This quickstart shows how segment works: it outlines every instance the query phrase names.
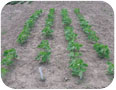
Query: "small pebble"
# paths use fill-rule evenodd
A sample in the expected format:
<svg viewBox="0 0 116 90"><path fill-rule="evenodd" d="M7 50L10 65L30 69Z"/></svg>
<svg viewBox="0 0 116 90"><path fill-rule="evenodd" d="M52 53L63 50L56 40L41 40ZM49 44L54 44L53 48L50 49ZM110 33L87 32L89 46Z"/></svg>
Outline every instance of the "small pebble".
<svg viewBox="0 0 116 90"><path fill-rule="evenodd" d="M64 77L64 81L68 81L69 79L70 78Z"/></svg>

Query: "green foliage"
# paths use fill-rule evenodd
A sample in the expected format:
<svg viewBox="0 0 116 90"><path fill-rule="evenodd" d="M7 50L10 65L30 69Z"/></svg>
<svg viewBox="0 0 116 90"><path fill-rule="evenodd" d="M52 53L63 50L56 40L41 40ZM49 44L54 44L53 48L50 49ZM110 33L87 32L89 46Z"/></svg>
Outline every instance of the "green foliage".
<svg viewBox="0 0 116 90"><path fill-rule="evenodd" d="M88 36L88 39L93 41L96 42L99 40L99 37L96 36L96 32L88 28L85 28L84 31Z"/></svg>
<svg viewBox="0 0 116 90"><path fill-rule="evenodd" d="M66 25L70 25L72 22L72 20L67 16L66 15L63 19L63 24Z"/></svg>
<svg viewBox="0 0 116 90"><path fill-rule="evenodd" d="M78 52L73 52L73 51L69 53L70 60L71 58L72 60L80 57L81 55L82 57L82 53Z"/></svg>
<svg viewBox="0 0 116 90"><path fill-rule="evenodd" d="M51 52L46 51L43 51L39 52L39 53L36 58L36 60L40 60L41 58L41 62L44 63L48 62L51 54Z"/></svg>
<svg viewBox="0 0 116 90"><path fill-rule="evenodd" d="M5 50L3 54L3 56L13 56L11 57L15 58L17 57L16 50L14 48L10 48L12 49Z"/></svg>
<svg viewBox="0 0 116 90"><path fill-rule="evenodd" d="M4 65L8 66L13 64L12 57L13 56L7 56L3 58L1 62L2 65Z"/></svg>
<svg viewBox="0 0 116 90"><path fill-rule="evenodd" d="M67 50L71 51L75 51L73 52L78 51L80 50L80 48L84 45L77 43L79 42L72 41L71 40L68 44Z"/></svg>
<svg viewBox="0 0 116 90"><path fill-rule="evenodd" d="M82 59L79 58L72 60L70 63L69 67L72 71L72 75L77 76L81 77L79 78L82 79L83 75L83 74L86 70L86 67L88 67L88 65L84 63Z"/></svg>
<svg viewBox="0 0 116 90"><path fill-rule="evenodd" d="M26 21L22 31L17 38L17 40L16 41L20 44L22 45L23 44L26 42L30 34L31 28L34 26L35 22L40 15L41 15L42 11L41 9L36 11L31 15L33 16L29 16L31 17Z"/></svg>
<svg viewBox="0 0 116 90"><path fill-rule="evenodd" d="M45 25L50 27L53 26L53 19L49 18L47 18L46 21Z"/></svg>
<svg viewBox="0 0 116 90"><path fill-rule="evenodd" d="M62 9L61 13L62 17L62 21L64 25L65 39L68 40L68 45L67 50L69 50L69 56L71 60L69 67L72 71L72 75L79 76L81 80L83 76L83 74L86 70L86 68L88 65L84 63L82 59L80 59L80 56L82 56L82 53L79 52L80 48L84 45L77 43L79 42L75 42L75 41L77 37L77 33L76 35L73 31L74 28L70 25L71 23L71 19L69 18L67 9Z"/></svg>
<svg viewBox="0 0 116 90"><path fill-rule="evenodd" d="M91 31L91 27L93 26L89 25L88 21L86 21L86 20L82 14L80 14L80 9L76 8L75 7L74 11L78 18L79 18L80 24L80 25L85 33L86 34L87 34L89 40L95 42L97 42L99 39L100 38L96 36L96 32L92 30Z"/></svg>
<svg viewBox="0 0 116 90"><path fill-rule="evenodd" d="M50 8L49 12L50 14L54 14L55 12L55 8Z"/></svg>
<svg viewBox="0 0 116 90"><path fill-rule="evenodd" d="M56 9L52 8L49 10L49 12L48 16L46 20L45 27L42 31L42 34L47 37L48 37L52 36L53 30L50 28L53 26L54 20L54 16L55 10Z"/></svg>
<svg viewBox="0 0 116 90"><path fill-rule="evenodd" d="M71 26L65 26L64 29L65 32L69 31L73 31L75 29Z"/></svg>
<svg viewBox="0 0 116 90"><path fill-rule="evenodd" d="M97 53L99 57L104 58L109 58L110 56L109 57L110 51L107 45L99 44L101 43L95 43L97 44L93 44L95 45L93 46Z"/></svg>
<svg viewBox="0 0 116 90"><path fill-rule="evenodd" d="M71 26L65 26L64 28L65 36L66 40L70 41L74 40L72 41L76 40L77 36L78 35L73 32L73 27Z"/></svg>
<svg viewBox="0 0 116 90"><path fill-rule="evenodd" d="M108 68L107 70L108 74L114 74L114 64L111 64L113 63L109 61L107 62Z"/></svg>
<svg viewBox="0 0 116 90"><path fill-rule="evenodd" d="M2 59L1 64L4 65L8 66L13 64L13 59L17 58L16 50L14 48L10 48L12 49L5 50L3 56L6 56Z"/></svg>
<svg viewBox="0 0 116 90"><path fill-rule="evenodd" d="M23 30L19 35L17 39L17 42L22 45L23 44L26 42L27 42L27 40L30 34L30 32L26 32Z"/></svg>
<svg viewBox="0 0 116 90"><path fill-rule="evenodd" d="M40 44L39 43L38 48L41 48L47 50L47 51L51 49L49 45L48 40L42 40Z"/></svg>
<svg viewBox="0 0 116 90"><path fill-rule="evenodd" d="M45 25L50 27L53 26L54 18L55 9L53 8L52 7L49 11L48 18L46 20L46 24Z"/></svg>
<svg viewBox="0 0 116 90"><path fill-rule="evenodd" d="M12 49L5 50L3 54L4 57L2 59L1 64L5 66L7 66L12 65L14 61L12 61L18 57L16 53L16 50L14 48L10 48ZM8 71L6 68L2 67L1 69L1 73L2 77L4 77Z"/></svg>
<svg viewBox="0 0 116 90"><path fill-rule="evenodd" d="M44 51L40 51L35 59L38 60L42 59L41 60L41 62L44 63L48 62L51 54L51 50L50 52L51 49L49 45L49 44L48 40L42 40L40 44L39 43L38 48L42 48L43 50ZM50 28L53 26L54 18L55 9L53 8L52 7L49 11L49 12L48 16L46 20L45 27L42 31L42 34L47 37L52 36L53 30Z"/></svg>
<svg viewBox="0 0 116 90"><path fill-rule="evenodd" d="M63 9L61 10L62 20L63 24L66 26L70 25L72 22L73 21L69 18L68 14L67 9Z"/></svg>
<svg viewBox="0 0 116 90"><path fill-rule="evenodd" d="M79 8L75 8L74 11L74 13L78 14L79 12L80 14L80 9Z"/></svg>
<svg viewBox="0 0 116 90"><path fill-rule="evenodd" d="M63 8L61 11L61 14L63 18L68 15L68 13L67 9Z"/></svg>
<svg viewBox="0 0 116 90"><path fill-rule="evenodd" d="M7 74L8 70L8 69L2 67L1 70L1 76L3 77Z"/></svg>
<svg viewBox="0 0 116 90"><path fill-rule="evenodd" d="M65 31L65 36L66 40L71 41L72 39L72 41L76 40L77 36L77 34L76 34L72 31Z"/></svg>
<svg viewBox="0 0 116 90"><path fill-rule="evenodd" d="M47 26L42 30L42 34L47 37L48 37L52 36L53 30L48 26Z"/></svg>
<svg viewBox="0 0 116 90"><path fill-rule="evenodd" d="M42 59L41 60L41 63L45 63L48 62L51 54L51 50L50 52L51 49L49 45L49 44L48 40L42 40L40 44L39 43L38 48L42 48L43 50L44 51L40 51L35 59L38 60Z"/></svg>

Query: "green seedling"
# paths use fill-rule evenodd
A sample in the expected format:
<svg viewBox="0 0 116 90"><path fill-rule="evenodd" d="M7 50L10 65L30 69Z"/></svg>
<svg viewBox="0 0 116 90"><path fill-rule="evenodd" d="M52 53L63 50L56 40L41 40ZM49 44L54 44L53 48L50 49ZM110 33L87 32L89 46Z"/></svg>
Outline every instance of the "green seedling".
<svg viewBox="0 0 116 90"><path fill-rule="evenodd" d="M52 36L53 30L48 26L47 26L42 30L42 34L47 37L48 37Z"/></svg>
<svg viewBox="0 0 116 90"><path fill-rule="evenodd" d="M12 56L7 56L3 58L1 62L2 65L6 65L7 66L12 65L14 61L13 62Z"/></svg>
<svg viewBox="0 0 116 90"><path fill-rule="evenodd" d="M51 49L49 45L49 44L48 40L42 40L41 43L36 47L41 48L47 50L47 51Z"/></svg>
<svg viewBox="0 0 116 90"><path fill-rule="evenodd" d="M109 57L110 51L107 45L99 44L101 43L97 43L93 45L93 46L97 53L100 58L109 58L110 56Z"/></svg>
<svg viewBox="0 0 116 90"><path fill-rule="evenodd" d="M33 27L35 22L33 18L29 18L26 22L26 24L25 22L26 27L31 28Z"/></svg>
<svg viewBox="0 0 116 90"><path fill-rule="evenodd" d="M63 19L63 24L66 26L70 25L72 22L72 20L67 16L66 15Z"/></svg>
<svg viewBox="0 0 116 90"><path fill-rule="evenodd" d="M61 10L62 20L63 24L66 26L70 25L72 21L69 17L68 14L67 9L63 9Z"/></svg>
<svg viewBox="0 0 116 90"><path fill-rule="evenodd" d="M49 26L49 27L53 26L53 19L51 19L47 18L46 21L45 25L46 27Z"/></svg>
<svg viewBox="0 0 116 90"><path fill-rule="evenodd" d="M107 73L112 75L113 73L114 75L114 64L111 64L113 63L109 61L107 62L108 68L107 69Z"/></svg>
<svg viewBox="0 0 116 90"><path fill-rule="evenodd" d="M77 34L76 34L72 31L65 31L65 36L66 40L71 41L72 41L76 40L77 36Z"/></svg>
<svg viewBox="0 0 116 90"><path fill-rule="evenodd" d="M78 58L73 60L70 62L69 68L72 70L72 75L77 76L81 77L79 78L82 79L83 77L83 73L86 71L86 67L88 67L88 64L84 63L82 59Z"/></svg>
<svg viewBox="0 0 116 90"><path fill-rule="evenodd" d="M43 51L39 52L39 53L35 59L38 60L40 60L41 58L41 63L45 63L48 62L51 54L51 52L46 51Z"/></svg>
<svg viewBox="0 0 116 90"><path fill-rule="evenodd" d="M80 13L80 9L79 8L75 8L74 11L76 14Z"/></svg>
<svg viewBox="0 0 116 90"><path fill-rule="evenodd" d="M6 65L7 66L12 65L14 61L12 61L18 57L16 53L16 50L13 48L12 48L8 50L5 50L3 55L4 57L1 62L2 65Z"/></svg>
<svg viewBox="0 0 116 90"><path fill-rule="evenodd" d="M78 52L74 52L72 50L69 54L70 59L72 59L72 60L80 57L81 55L82 57L82 53Z"/></svg>
<svg viewBox="0 0 116 90"><path fill-rule="evenodd" d="M16 53L16 50L14 48L10 48L12 49L5 50L3 54L4 57L3 58L1 62L1 64L7 66L12 65L14 61L12 61L18 57ZM1 73L2 77L4 77L8 71L7 69L3 67L2 69L1 67Z"/></svg>
<svg viewBox="0 0 116 90"><path fill-rule="evenodd" d="M55 8L50 8L49 12L50 14L54 14L55 12Z"/></svg>
<svg viewBox="0 0 116 90"><path fill-rule="evenodd" d="M8 71L9 70L3 67L1 69L1 77L4 77L7 73Z"/></svg>
<svg viewBox="0 0 116 90"><path fill-rule="evenodd" d="M67 31L73 31L75 29L71 26L65 26L64 29L65 33Z"/></svg>
<svg viewBox="0 0 116 90"><path fill-rule="evenodd" d="M92 31L94 30L86 29L85 32L88 33L88 39L93 41L96 42L99 40L99 37L96 36L96 32Z"/></svg>
<svg viewBox="0 0 116 90"><path fill-rule="evenodd" d="M49 20L50 19L54 19L54 14L50 13L48 15Z"/></svg>
<svg viewBox="0 0 116 90"><path fill-rule="evenodd" d="M4 51L3 56L12 56L12 58L17 58L16 50L13 48L9 49Z"/></svg>
<svg viewBox="0 0 116 90"><path fill-rule="evenodd" d="M16 41L20 44L22 45L27 42L27 40L29 36L29 33L28 35L29 31L28 33L25 33L23 30L19 35Z"/></svg>
<svg viewBox="0 0 116 90"><path fill-rule="evenodd" d="M40 44L39 43L38 48L41 48L45 50L41 51L40 51L35 59L38 60L42 59L41 60L41 63L45 63L48 62L51 54L51 50L50 52L51 49L49 45L48 40L42 40Z"/></svg>
<svg viewBox="0 0 116 90"><path fill-rule="evenodd" d="M54 18L55 9L53 8L52 7L49 11L48 18L47 17L45 26L49 26L49 27L53 26Z"/></svg>
<svg viewBox="0 0 116 90"><path fill-rule="evenodd" d="M62 17L69 15L68 14L67 8L66 10L65 8L61 10L61 13Z"/></svg>
<svg viewBox="0 0 116 90"><path fill-rule="evenodd" d="M76 52L77 50L78 52L83 45L78 43L79 42L72 41L71 40L68 44L67 50Z"/></svg>

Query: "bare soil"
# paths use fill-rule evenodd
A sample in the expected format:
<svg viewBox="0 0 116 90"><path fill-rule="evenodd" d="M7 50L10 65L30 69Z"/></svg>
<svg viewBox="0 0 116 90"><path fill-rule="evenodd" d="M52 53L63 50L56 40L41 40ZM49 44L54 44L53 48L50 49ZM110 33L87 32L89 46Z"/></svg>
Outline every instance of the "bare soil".
<svg viewBox="0 0 116 90"><path fill-rule="evenodd" d="M18 89L25 88L32 89L37 88L42 89L40 88L49 89L58 89L56 88L63 89L61 88L66 89L65 88L69 89L90 88L103 88L108 86L112 81L113 76L106 75L107 68L106 59L101 59L97 56L96 52L93 48L93 44L88 41L86 36L82 30L79 24L79 21L73 11L75 7L76 8L80 8L81 12L89 22L92 26L92 29L96 32L99 37L101 42L108 45L110 49L111 54L110 55L110 59L113 63L114 59L114 14L112 9L111 6L104 2L89 2L91 1L85 2L78 2L80 1L72 2L52 2L49 1L45 2L34 2L30 4L24 3L26 4L6 5L5 5L2 11L1 34L1 49L2 55L4 50L12 48L15 48L19 57L15 61L13 65L9 67L9 71L6 76L2 78L5 85L12 88L20 88ZM66 48L67 48L67 41L65 40L63 27L60 13L62 8L66 8L68 9L69 15L72 20L72 24L75 30L74 30L78 35L77 41L84 45L81 49L83 56L81 57L88 65L87 71L84 74L84 78L80 81L78 77L73 77L69 68L68 69L69 61L68 52ZM53 39L49 39L49 42L52 49L52 54L49 63L43 65L39 64L39 61L35 61L35 58L39 51L40 50L36 47L43 39L42 32L41 32L44 27L45 23L45 18L46 18L50 8L54 8L56 9L55 14L55 18L54 27L52 28L54 31L53 35ZM22 46L19 45L16 41L17 37L22 30L23 27L26 20L31 16L34 11L39 9L43 9L45 11L42 15L37 21L35 25L32 30L31 34L27 42L27 43ZM40 75L38 69L41 65L46 80L47 81L43 82L40 80Z"/></svg>

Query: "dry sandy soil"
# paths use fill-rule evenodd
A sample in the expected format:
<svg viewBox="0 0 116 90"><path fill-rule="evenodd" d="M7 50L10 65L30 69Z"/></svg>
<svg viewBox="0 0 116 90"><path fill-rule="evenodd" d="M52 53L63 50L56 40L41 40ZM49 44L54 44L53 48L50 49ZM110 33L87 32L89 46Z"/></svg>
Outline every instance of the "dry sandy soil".
<svg viewBox="0 0 116 90"><path fill-rule="evenodd" d="M12 5L8 5L4 6L4 7L1 14L2 14L2 22L1 37L2 45L1 50L2 48L2 54L5 49L16 48L17 53L19 57L15 61L13 65L9 67L9 71L6 76L2 78L4 83L9 87L14 88L28 88L32 89L37 88L48 88L53 89L53 88L57 89L58 88L62 89L63 88L71 89L77 88L75 89L82 88L103 88L108 86L112 81L113 76L106 75L107 66L106 61L108 60L104 59L100 59L93 48L92 43L88 42L87 37L82 30L79 24L79 20L77 20L76 16L73 12L74 8L80 8L81 12L93 27L92 27L99 37L101 42L108 45L110 49L111 53L110 55L110 59L113 63L114 59L114 14L112 9L111 6L104 2L34 2L30 4L26 3L22 5L20 4ZM74 31L78 34L78 38L77 41L82 44L84 45L80 50L83 54L82 58L88 65L87 71L84 73L84 77L82 81L80 81L78 77L73 77L69 68L68 69L69 61L68 52L66 48L67 48L67 41L65 40L62 22L60 13L62 8L66 8L68 9L69 15L72 20L72 24L75 30ZM37 46L41 41L43 38L41 34L45 24L45 19L47 16L48 12L50 8L56 8L55 17L56 15L53 29L54 31L53 35L53 39L49 40L50 45L52 49L52 54L49 63L44 65L39 65L39 61L35 61L35 58L39 50ZM19 45L16 41L17 37L22 30L24 24L27 19L31 16L34 11L41 8L45 11L44 12L40 18L37 21L35 25L27 42L27 43L22 46ZM38 69L41 66L45 77L46 77L46 81L44 82L40 81L40 75Z"/></svg>

